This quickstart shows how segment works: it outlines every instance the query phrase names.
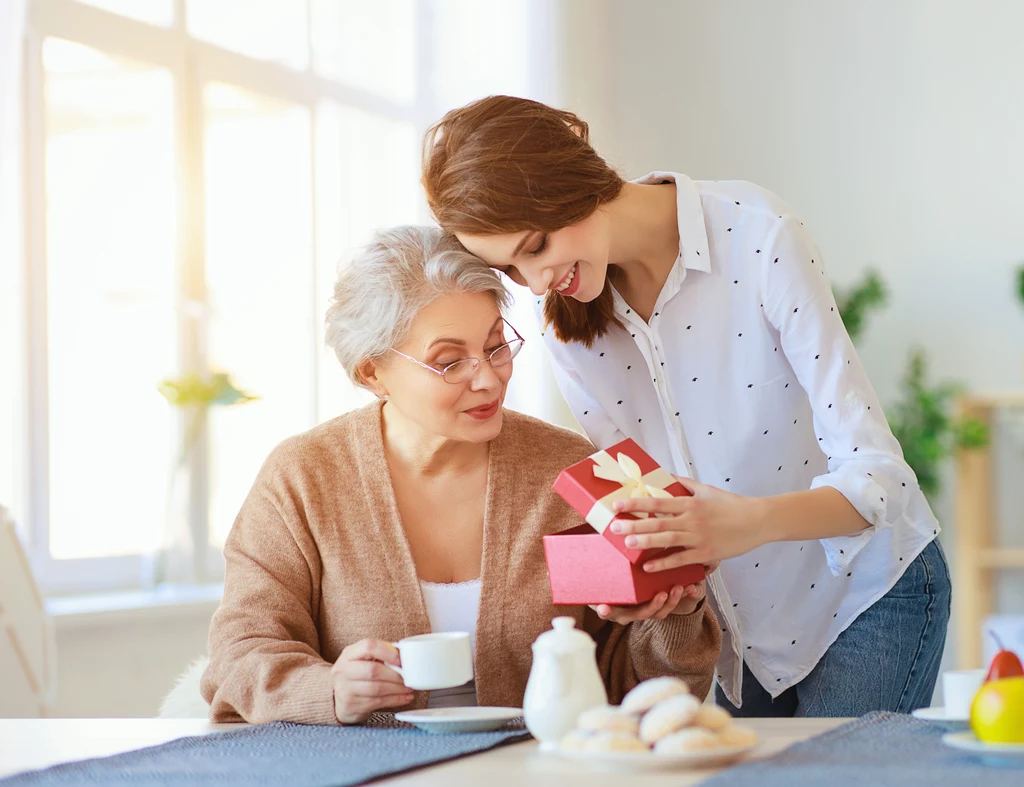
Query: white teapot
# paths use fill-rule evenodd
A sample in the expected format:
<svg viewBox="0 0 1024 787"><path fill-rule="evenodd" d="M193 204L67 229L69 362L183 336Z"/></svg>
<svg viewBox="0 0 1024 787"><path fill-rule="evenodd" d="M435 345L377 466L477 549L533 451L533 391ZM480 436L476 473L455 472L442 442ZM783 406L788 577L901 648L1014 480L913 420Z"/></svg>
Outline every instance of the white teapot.
<svg viewBox="0 0 1024 787"><path fill-rule="evenodd" d="M533 663L524 698L524 717L528 729L545 750L555 748L564 735L574 728L580 713L593 707L607 704L607 694L597 666L595 655L596 643L586 632L574 628L575 622L572 617L557 617L552 620L553 630L542 633L532 646Z"/></svg>

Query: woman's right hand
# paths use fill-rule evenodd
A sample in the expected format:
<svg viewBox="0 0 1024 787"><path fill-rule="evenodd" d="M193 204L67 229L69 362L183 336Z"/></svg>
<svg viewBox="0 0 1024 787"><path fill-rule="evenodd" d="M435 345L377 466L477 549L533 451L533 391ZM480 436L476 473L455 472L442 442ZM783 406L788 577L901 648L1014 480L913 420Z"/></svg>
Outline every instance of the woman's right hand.
<svg viewBox="0 0 1024 787"><path fill-rule="evenodd" d="M336 717L342 725L363 724L372 712L406 706L413 698L413 692L405 686L402 678L387 665L400 666L399 650L389 643L372 639L364 639L345 648L332 667L332 676Z"/></svg>

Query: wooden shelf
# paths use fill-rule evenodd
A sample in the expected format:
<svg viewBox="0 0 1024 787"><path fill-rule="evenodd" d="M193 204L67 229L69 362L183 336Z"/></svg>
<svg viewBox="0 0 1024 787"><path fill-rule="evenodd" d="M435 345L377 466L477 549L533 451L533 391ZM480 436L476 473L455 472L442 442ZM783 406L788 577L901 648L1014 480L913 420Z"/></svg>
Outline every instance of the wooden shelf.
<svg viewBox="0 0 1024 787"><path fill-rule="evenodd" d="M961 400L961 405L968 408L982 407L987 408L1015 408L1024 407L1024 392L1014 392L985 392L973 393L963 396Z"/></svg>
<svg viewBox="0 0 1024 787"><path fill-rule="evenodd" d="M996 538L995 520L993 459L991 445L985 448L958 451L955 485L955 517L954 548L957 568L953 587L955 616L951 629L956 641L958 666L963 669L982 667L982 646L980 627L984 619L995 611L995 576L997 571L1007 569L1024 569L1024 547L1000 547ZM995 413L1001 409L1016 409L1024 407L1024 392L989 392L966 395L957 403L960 414L977 419L991 428Z"/></svg>
<svg viewBox="0 0 1024 787"><path fill-rule="evenodd" d="M1017 568L1024 569L1024 548L989 548L978 551L978 564L983 567L990 568Z"/></svg>

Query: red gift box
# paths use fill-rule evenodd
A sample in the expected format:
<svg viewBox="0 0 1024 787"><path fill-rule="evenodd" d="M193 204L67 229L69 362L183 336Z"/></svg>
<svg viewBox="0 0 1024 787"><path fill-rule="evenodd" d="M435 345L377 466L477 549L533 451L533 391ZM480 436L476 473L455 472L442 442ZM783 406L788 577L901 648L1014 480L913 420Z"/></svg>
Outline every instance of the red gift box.
<svg viewBox="0 0 1024 787"><path fill-rule="evenodd" d="M609 526L614 519L633 520L644 518L644 514L615 514L611 507L615 500L633 497L665 497L690 495L689 491L662 468L633 441L627 439L604 451L600 451L562 471L552 488L589 523L543 539L553 601L557 605L597 604L628 605L647 602L660 591L669 591L673 586L694 584L704 579L703 565L691 565L653 573L644 571L643 564L653 558L680 552L681 548L641 550L624 546L625 536L612 533Z"/></svg>

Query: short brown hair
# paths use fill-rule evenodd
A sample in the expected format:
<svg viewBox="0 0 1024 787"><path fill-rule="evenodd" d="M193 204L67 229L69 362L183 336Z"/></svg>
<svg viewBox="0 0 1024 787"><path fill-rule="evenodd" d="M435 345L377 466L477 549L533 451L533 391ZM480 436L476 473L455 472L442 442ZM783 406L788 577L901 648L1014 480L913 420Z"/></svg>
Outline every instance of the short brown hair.
<svg viewBox="0 0 1024 787"><path fill-rule="evenodd" d="M575 114L526 99L507 96L490 96L449 112L426 132L423 150L422 182L433 214L445 231L487 236L523 231L553 232L586 219L601 206L619 197L624 181L590 145L588 125ZM548 292L544 305L545 324L553 324L556 337L564 343L579 342L589 347L613 325L624 327L614 313L611 285L607 279L600 297L586 304Z"/></svg>

